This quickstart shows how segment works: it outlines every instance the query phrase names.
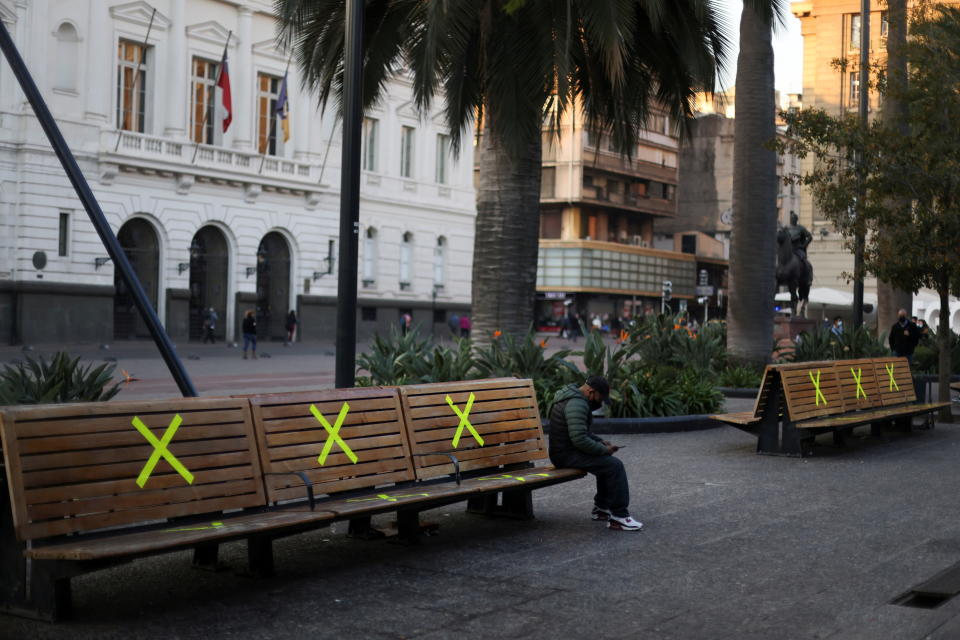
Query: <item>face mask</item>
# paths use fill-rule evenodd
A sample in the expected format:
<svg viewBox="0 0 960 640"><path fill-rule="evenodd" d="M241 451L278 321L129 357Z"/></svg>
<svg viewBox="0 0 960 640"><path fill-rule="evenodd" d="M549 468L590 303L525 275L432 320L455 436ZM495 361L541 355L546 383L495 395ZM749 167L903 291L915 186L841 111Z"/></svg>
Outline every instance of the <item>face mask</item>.
<svg viewBox="0 0 960 640"><path fill-rule="evenodd" d="M591 411L595 411L601 407L603 403L601 402L603 401L593 400L588 400L588 404L591 410Z"/></svg>

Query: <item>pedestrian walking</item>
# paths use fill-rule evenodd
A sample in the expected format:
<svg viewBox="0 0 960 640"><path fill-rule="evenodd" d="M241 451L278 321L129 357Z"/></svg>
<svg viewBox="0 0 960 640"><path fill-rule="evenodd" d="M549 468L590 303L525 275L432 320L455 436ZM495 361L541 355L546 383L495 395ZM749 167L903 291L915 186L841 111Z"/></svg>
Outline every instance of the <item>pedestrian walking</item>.
<svg viewBox="0 0 960 640"><path fill-rule="evenodd" d="M448 327L452 334L455 338L459 334L460 320L460 316L456 312L452 312L448 317L447 321Z"/></svg>
<svg viewBox="0 0 960 640"><path fill-rule="evenodd" d="M291 344L294 339L298 321L295 310L291 309L287 316L285 326L287 333L286 344Z"/></svg>
<svg viewBox="0 0 960 640"><path fill-rule="evenodd" d="M211 344L215 344L215 330L218 319L218 315L213 307L210 307L205 314L203 326L204 334L202 342L205 344L209 341Z"/></svg>
<svg viewBox="0 0 960 640"><path fill-rule="evenodd" d="M257 345L257 325L255 311L249 308L244 314L242 323L243 347L243 359L248 359L247 350L252 347L252 358L257 359L256 349Z"/></svg>
<svg viewBox="0 0 960 640"><path fill-rule="evenodd" d="M905 309L900 309L898 313L898 319L890 329L888 341L891 349L897 357L905 357L911 365L914 351L921 338L922 330L913 322L908 317Z"/></svg>
<svg viewBox="0 0 960 640"><path fill-rule="evenodd" d="M472 328L472 324L470 319L468 315L465 314L460 317L460 332L461 338L470 338L470 333Z"/></svg>
<svg viewBox="0 0 960 640"><path fill-rule="evenodd" d="M412 327L412 315L408 312L403 312L400 317L400 326L402 335L406 335Z"/></svg>
<svg viewBox="0 0 960 640"><path fill-rule="evenodd" d="M842 336L844 330L842 318L840 316L836 316L833 320L833 323L831 327L831 332L833 335L838 337Z"/></svg>

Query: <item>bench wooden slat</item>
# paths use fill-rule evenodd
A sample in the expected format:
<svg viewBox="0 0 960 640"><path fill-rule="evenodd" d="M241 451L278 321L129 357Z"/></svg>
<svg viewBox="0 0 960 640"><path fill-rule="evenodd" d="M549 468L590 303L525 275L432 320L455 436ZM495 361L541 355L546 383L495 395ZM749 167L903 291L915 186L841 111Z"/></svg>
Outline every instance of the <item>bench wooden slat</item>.
<svg viewBox="0 0 960 640"><path fill-rule="evenodd" d="M743 412L739 412L723 414L711 415L710 418L721 422L739 425L752 425L760 422L761 418L754 415L754 411L747 411Z"/></svg>
<svg viewBox="0 0 960 640"><path fill-rule="evenodd" d="M319 511L301 511L284 510L220 518L200 522L169 524L145 531L132 532L118 532L115 536L95 537L88 536L78 540L59 544L35 547L27 552L28 557L38 560L97 560L161 552L181 548L189 548L199 544L213 542L302 525L317 526L334 519L334 513ZM224 526L213 526L213 522L220 522Z"/></svg>
<svg viewBox="0 0 960 640"><path fill-rule="evenodd" d="M844 409L840 387L833 364L829 366L791 366L787 368L781 368L779 372L790 417L794 420L801 420L817 416L832 415L842 413ZM816 378L819 373L819 387L821 395L817 396L815 383L811 378L811 373Z"/></svg>
<svg viewBox="0 0 960 640"><path fill-rule="evenodd" d="M247 402L230 399L186 399L161 401L76 404L52 407L17 407L4 409L0 416L9 479L16 531L21 540L141 523L145 520L204 514L264 505L265 501ZM161 457L141 489L136 480L156 449L133 427L133 417L139 417L157 440L161 440L173 416L179 414L183 420L166 449L193 475L192 485ZM211 437L199 440L179 437L190 432L196 416L203 427L194 427L207 436L216 436L218 429L229 437ZM90 439L98 448L78 448L83 434L91 434ZM37 431L37 425L49 426L56 435L45 435ZM221 470L237 471L228 482L223 479ZM115 425L127 423L127 430L117 430ZM99 428L109 422L109 431Z"/></svg>
<svg viewBox="0 0 960 640"><path fill-rule="evenodd" d="M421 456L417 454L450 451L461 461L461 470L492 468L500 465L540 460L548 457L532 380L492 379L407 386L401 387L400 391L418 479L429 479L453 473L453 465L446 456ZM445 400L448 395L459 411L464 412L471 392L475 399L467 419L484 441L482 448L467 428L460 429L460 418ZM457 430L461 431L458 446L455 450L452 441ZM518 412L522 419L517 421Z"/></svg>
<svg viewBox="0 0 960 640"><path fill-rule="evenodd" d="M951 406L951 403L928 403L924 404L908 404L897 407L888 407L858 412L836 417L813 420L795 424L799 428L840 427L861 425L877 421L925 414L946 406Z"/></svg>
<svg viewBox="0 0 960 640"><path fill-rule="evenodd" d="M302 471L306 473L318 494L328 494L365 487L373 487L379 483L410 481L415 479L397 388L373 387L276 394L250 397L265 478L268 500L272 502L306 497L301 480L291 475L270 475L276 472ZM333 429L344 402L350 407L345 419L338 434L357 457L355 464L335 440L322 466L318 460L330 436L326 428L314 416L310 410L311 404L319 410ZM376 421L368 424L365 420L368 416ZM383 479L382 474L390 474L390 480Z"/></svg>

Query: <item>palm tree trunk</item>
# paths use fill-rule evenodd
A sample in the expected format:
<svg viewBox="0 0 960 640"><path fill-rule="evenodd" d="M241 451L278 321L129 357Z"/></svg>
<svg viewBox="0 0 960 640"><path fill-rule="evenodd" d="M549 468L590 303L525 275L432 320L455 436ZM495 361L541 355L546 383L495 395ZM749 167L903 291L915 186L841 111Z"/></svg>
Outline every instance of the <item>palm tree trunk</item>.
<svg viewBox="0 0 960 640"><path fill-rule="evenodd" d="M900 128L901 135L909 134L909 125L907 104L903 97L907 75L906 37L907 33L907 0L887 0L887 14L889 28L887 42L887 70L888 90L884 98L881 116L884 120ZM912 311L912 292L899 289L891 284L878 279L878 332L884 331L895 323L900 309L906 309L909 316Z"/></svg>
<svg viewBox="0 0 960 640"><path fill-rule="evenodd" d="M728 349L734 358L751 362L761 363L770 361L772 346L776 248L776 206L777 184L775 152L764 146L775 137L774 73L771 26L749 3L745 3L740 22L740 47L736 77L733 202L733 228L730 251L730 300L728 316Z"/></svg>
<svg viewBox="0 0 960 640"><path fill-rule="evenodd" d="M494 331L518 335L526 332L534 318L539 230L539 205L541 166L541 142L539 138L528 145L520 157L513 157L491 132L488 111L485 115L479 151L480 180L477 195L477 213L474 242L472 295L473 337L480 344L488 343Z"/></svg>

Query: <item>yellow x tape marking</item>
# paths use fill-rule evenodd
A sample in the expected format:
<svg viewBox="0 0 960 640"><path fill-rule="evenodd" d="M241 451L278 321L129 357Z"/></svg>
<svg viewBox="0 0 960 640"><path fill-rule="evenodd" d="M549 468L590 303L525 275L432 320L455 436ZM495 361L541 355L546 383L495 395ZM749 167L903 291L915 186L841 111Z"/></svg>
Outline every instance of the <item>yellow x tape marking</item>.
<svg viewBox="0 0 960 640"><path fill-rule="evenodd" d="M136 415L132 420L132 424L138 431L155 449L151 455L137 478L136 483L142 489L162 456L189 484L193 483L194 477L167 448L174 436L182 421L181 415L176 414L168 426L162 438L158 440L144 423Z"/></svg>
<svg viewBox="0 0 960 640"><path fill-rule="evenodd" d="M446 401L455 413L460 419L459 425L452 441L452 447L457 449L464 427L468 429L480 446L484 446L484 441L469 421L468 417L475 399L475 395L471 391L463 413L454 403L450 396L446 395Z"/></svg>
<svg viewBox="0 0 960 640"><path fill-rule="evenodd" d="M812 371L807 371L815 390L815 405L820 407L820 401L822 400L824 405L827 405L827 401L820 388L820 383L821 371L818 370L815 378Z"/></svg>
<svg viewBox="0 0 960 640"><path fill-rule="evenodd" d="M184 528L173 529L165 530L167 532L182 532L199 531L204 530L221 528L224 526L222 522L211 522L210 526L203 526Z"/></svg>
<svg viewBox="0 0 960 640"><path fill-rule="evenodd" d="M856 373L851 366L850 371L855 381L857 386L856 391L856 399L859 399L861 395L865 398L868 397L863 388L861 383L862 377L862 368L858 368Z"/></svg>
<svg viewBox="0 0 960 640"><path fill-rule="evenodd" d="M479 480L493 480L514 479L520 482L525 482L527 477L550 477L550 473L538 473L536 474L529 474L525 476L514 476L510 474L504 474L500 476L488 477L479 478Z"/></svg>
<svg viewBox="0 0 960 640"><path fill-rule="evenodd" d="M429 497L430 494L426 493L416 493L414 494L409 494L392 496L388 494L379 494L375 497L354 499L348 499L347 502L358 502L369 501L384 500L390 502L396 502L400 499L404 498L421 496L425 497Z"/></svg>
<svg viewBox="0 0 960 640"><path fill-rule="evenodd" d="M886 364L884 365L889 377L889 391L895 390L899 391L900 389L894 377L895 364Z"/></svg>
<svg viewBox="0 0 960 640"><path fill-rule="evenodd" d="M326 419L312 403L309 410L322 425L329 435L318 458L318 462L322 466L324 465L335 441L338 444L354 465L358 462L358 458L338 433L349 410L349 404L345 402L342 406L334 425L332 427Z"/></svg>

